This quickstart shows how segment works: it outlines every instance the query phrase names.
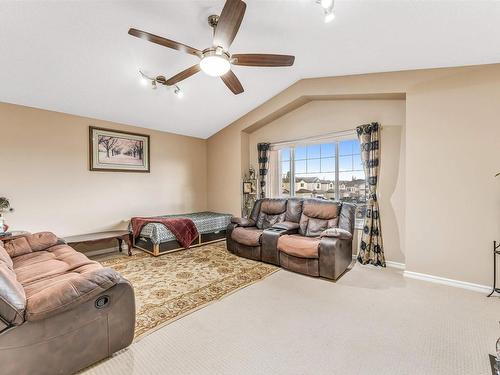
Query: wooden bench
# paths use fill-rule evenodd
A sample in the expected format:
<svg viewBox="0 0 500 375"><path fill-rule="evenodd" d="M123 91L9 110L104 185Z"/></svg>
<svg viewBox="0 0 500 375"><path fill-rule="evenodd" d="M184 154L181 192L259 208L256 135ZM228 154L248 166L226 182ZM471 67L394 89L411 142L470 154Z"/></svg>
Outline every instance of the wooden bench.
<svg viewBox="0 0 500 375"><path fill-rule="evenodd" d="M119 231L109 231L96 233L92 233L80 235L65 237L64 239L68 245L73 245L85 243L88 244L101 242L110 240L115 239L118 241L119 251L122 252L122 245L124 241L128 247L128 255L131 256L132 254L132 235L129 231L123 230Z"/></svg>

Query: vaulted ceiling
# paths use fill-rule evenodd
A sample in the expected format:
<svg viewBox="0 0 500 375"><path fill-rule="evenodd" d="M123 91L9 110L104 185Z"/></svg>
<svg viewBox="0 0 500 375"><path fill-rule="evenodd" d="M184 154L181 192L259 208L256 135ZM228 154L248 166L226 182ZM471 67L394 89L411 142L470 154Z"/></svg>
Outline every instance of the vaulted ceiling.
<svg viewBox="0 0 500 375"><path fill-rule="evenodd" d="M210 14L219 14L225 1L56 1L50 2L0 1L0 101L46 109L204 138L208 137L302 78L490 63L500 62L500 1L335 1L335 21L327 24L323 22L321 9L314 0L280 1L247 0L247 10L240 30L231 48L232 53L251 52L292 54L297 58L293 68L264 68L232 67L246 90L236 97L229 91L220 79L198 74L184 81L180 85L185 94L181 100L163 86L153 90L140 84L139 69L150 75L164 74L167 78L196 63L196 57L140 40L127 34L129 27L134 27L202 49L211 45L212 31L206 22Z"/></svg>

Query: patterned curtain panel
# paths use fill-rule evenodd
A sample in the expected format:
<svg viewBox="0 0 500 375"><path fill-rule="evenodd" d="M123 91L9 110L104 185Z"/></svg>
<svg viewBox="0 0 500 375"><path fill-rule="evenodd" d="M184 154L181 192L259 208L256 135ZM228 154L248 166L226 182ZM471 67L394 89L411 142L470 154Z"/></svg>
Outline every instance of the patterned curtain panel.
<svg viewBox="0 0 500 375"><path fill-rule="evenodd" d="M260 198L266 198L266 177L268 172L270 143L257 143L258 155L259 170L260 192Z"/></svg>
<svg viewBox="0 0 500 375"><path fill-rule="evenodd" d="M378 202L376 193L377 189L379 169L379 149L380 145L379 140L380 126L377 122L356 127L357 132L360 143L361 153L364 169L368 184L369 192L366 208L366 213L360 247L360 249L357 260L363 264L369 264L386 267L384 255Z"/></svg>

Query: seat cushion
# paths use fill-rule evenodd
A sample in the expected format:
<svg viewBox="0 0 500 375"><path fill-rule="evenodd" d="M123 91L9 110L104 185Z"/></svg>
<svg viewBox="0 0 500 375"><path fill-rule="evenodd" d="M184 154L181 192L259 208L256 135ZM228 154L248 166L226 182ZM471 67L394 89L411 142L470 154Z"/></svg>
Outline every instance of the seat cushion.
<svg viewBox="0 0 500 375"><path fill-rule="evenodd" d="M25 292L21 284L17 279L16 275L13 268L13 263L7 252L0 243L0 317L6 322L14 325L18 325L24 323L24 314L26 306L26 299Z"/></svg>
<svg viewBox="0 0 500 375"><path fill-rule="evenodd" d="M56 245L45 250L24 254L13 259L13 268L18 281L22 284L26 298L26 305L25 320L39 320L67 310L94 297L115 285L120 280L120 275L113 270L102 267L99 263L90 260L83 254L66 245Z"/></svg>
<svg viewBox="0 0 500 375"><path fill-rule="evenodd" d="M259 229L255 227L247 227L245 228L241 227L237 227L232 231L231 238L238 243L249 246L260 246L260 240L263 230Z"/></svg>
<svg viewBox="0 0 500 375"><path fill-rule="evenodd" d="M279 238L277 248L278 246L278 250L290 255L303 258L319 258L319 250L320 238L316 237L306 237L299 235L284 235Z"/></svg>

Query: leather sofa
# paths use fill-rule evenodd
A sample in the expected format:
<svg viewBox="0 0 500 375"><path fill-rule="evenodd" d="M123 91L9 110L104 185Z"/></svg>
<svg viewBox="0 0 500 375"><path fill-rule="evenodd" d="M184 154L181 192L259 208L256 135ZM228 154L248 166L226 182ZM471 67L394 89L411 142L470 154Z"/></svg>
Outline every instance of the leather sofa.
<svg viewBox="0 0 500 375"><path fill-rule="evenodd" d="M43 232L0 243L0 355L1 373L7 375L42 374L71 374L100 360L130 345L134 337L135 317L135 300L132 285L112 269L103 267L70 247L52 233Z"/></svg>
<svg viewBox="0 0 500 375"><path fill-rule="evenodd" d="M277 265L292 271L312 276L322 277L335 280L346 271L352 260L352 243L355 219L355 208L353 204L310 198L302 199L298 198L261 199L256 202L248 218L233 218L227 229L227 249L236 255Z"/></svg>

